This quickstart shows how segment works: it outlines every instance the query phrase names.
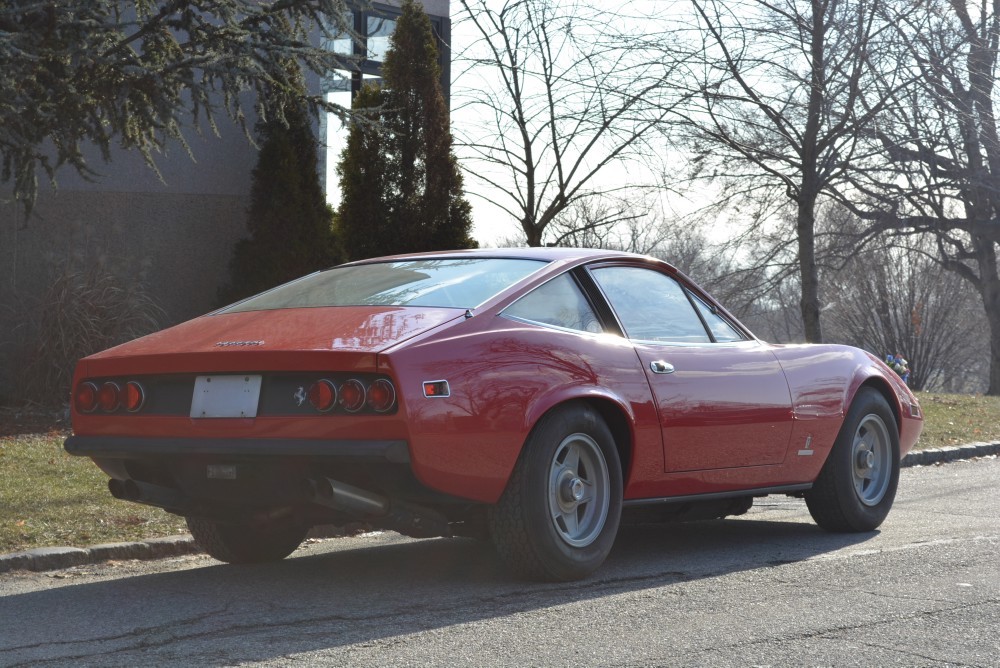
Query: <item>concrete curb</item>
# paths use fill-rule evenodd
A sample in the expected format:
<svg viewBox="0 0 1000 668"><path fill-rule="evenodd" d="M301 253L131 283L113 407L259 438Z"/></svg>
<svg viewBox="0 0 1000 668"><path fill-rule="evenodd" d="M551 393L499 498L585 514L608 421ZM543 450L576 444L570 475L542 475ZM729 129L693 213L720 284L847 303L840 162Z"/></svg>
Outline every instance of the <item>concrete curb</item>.
<svg viewBox="0 0 1000 668"><path fill-rule="evenodd" d="M0 554L0 573L18 570L27 571L49 571L112 560L127 560L134 559L149 560L191 554L202 553L201 549L188 534L140 541L97 545L86 548L62 547L48 547L10 554ZM988 443L975 443L953 447L931 448L909 453L901 461L901 467L936 464L1000 454L1000 442ZM328 535L343 535L341 532Z"/></svg>
<svg viewBox="0 0 1000 668"><path fill-rule="evenodd" d="M987 443L982 442L941 448L930 448L908 453L901 462L901 466L905 467L934 464L994 455L1000 455L1000 442Z"/></svg>
<svg viewBox="0 0 1000 668"><path fill-rule="evenodd" d="M154 559L197 553L202 551L189 534L167 537L150 539L146 541L102 544L86 548L64 547L45 547L16 553L0 555L0 573L16 570L35 571L45 571L62 569L81 565L98 563L109 560Z"/></svg>

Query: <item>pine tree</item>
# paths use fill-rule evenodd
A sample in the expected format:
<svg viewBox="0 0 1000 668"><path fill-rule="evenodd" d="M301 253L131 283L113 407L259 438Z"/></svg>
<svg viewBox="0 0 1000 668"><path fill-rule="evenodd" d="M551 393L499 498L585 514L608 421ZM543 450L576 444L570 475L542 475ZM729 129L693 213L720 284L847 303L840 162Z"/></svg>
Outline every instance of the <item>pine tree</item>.
<svg viewBox="0 0 1000 668"><path fill-rule="evenodd" d="M341 176L343 197L338 216L338 228L345 252L353 260L373 255L477 247L471 236L471 208L463 194L462 179L452 148L448 112L441 89L437 47L428 17L414 0L405 0L383 63L383 89L362 91L355 101L355 110L370 109L364 118L374 123L354 123L338 171Z"/></svg>
<svg viewBox="0 0 1000 668"><path fill-rule="evenodd" d="M114 145L140 153L152 167L158 154L174 140L185 146L184 136L194 127L211 127L224 115L242 124L248 99L258 103L276 91L288 93L302 76L284 66L289 58L319 77L351 66L342 55L323 47L315 37L317 29L328 37L347 31L349 12L345 0L296 0L292 2L249 0L173 0L164 3L147 0L63 0L52 2L0 1L0 166L0 185L13 185L13 195L30 213L41 174L54 182L57 169L68 167L86 177L94 174L93 154L109 162ZM320 95L297 94L315 111L322 106Z"/></svg>
<svg viewBox="0 0 1000 668"><path fill-rule="evenodd" d="M382 93L380 89L366 85L354 98L353 107L355 121L350 128L345 148L337 171L340 178L342 197L335 224L339 243L348 259L358 259L375 256L390 252L396 247L389 215L387 163L383 158L387 150L385 133L378 127Z"/></svg>
<svg viewBox="0 0 1000 668"><path fill-rule="evenodd" d="M237 243L230 266L232 284L220 291L220 300L227 303L262 291L316 270L328 267L339 260L334 244L332 226L333 214L326 202L317 172L318 148L308 113L300 106L293 105L286 108L284 122L276 118L259 122L256 130L261 147L257 165L252 173L251 202L248 211L249 237Z"/></svg>

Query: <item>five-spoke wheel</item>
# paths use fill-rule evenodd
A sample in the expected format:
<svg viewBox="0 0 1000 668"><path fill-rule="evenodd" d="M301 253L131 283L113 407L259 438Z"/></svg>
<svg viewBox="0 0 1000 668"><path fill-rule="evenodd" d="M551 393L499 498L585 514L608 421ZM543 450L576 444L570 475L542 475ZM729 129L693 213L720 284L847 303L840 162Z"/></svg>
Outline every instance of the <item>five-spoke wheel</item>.
<svg viewBox="0 0 1000 668"><path fill-rule="evenodd" d="M499 555L516 574L532 579L564 581L582 578L594 571L607 557L617 532L622 506L622 477L620 461L612 434L598 412L582 402L560 406L544 416L531 432L502 497L489 513L490 530Z"/></svg>
<svg viewBox="0 0 1000 668"><path fill-rule="evenodd" d="M895 417L885 398L875 388L863 387L856 395L829 456L812 488L804 495L810 512L817 524L830 531L851 532L871 531L878 527L886 517L893 503L898 482L900 464L898 434Z"/></svg>
<svg viewBox="0 0 1000 668"><path fill-rule="evenodd" d="M592 437L584 433L576 433L566 437L559 445L552 460L549 481L549 509L554 527L563 541L574 547L584 547L590 544L598 537L606 522L609 505L610 483L606 462L600 446Z"/></svg>
<svg viewBox="0 0 1000 668"><path fill-rule="evenodd" d="M884 498L890 484L892 469L892 448L886 425L877 415L872 414L865 417L855 432L852 457L853 465L853 478L855 490L860 501L867 506L876 506Z"/></svg>

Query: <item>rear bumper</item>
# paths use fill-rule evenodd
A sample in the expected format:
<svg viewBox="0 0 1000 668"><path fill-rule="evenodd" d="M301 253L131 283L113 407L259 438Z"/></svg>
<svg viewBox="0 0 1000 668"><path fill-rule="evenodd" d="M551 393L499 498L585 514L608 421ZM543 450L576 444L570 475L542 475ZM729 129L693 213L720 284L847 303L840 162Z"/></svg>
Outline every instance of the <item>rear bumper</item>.
<svg viewBox="0 0 1000 668"><path fill-rule="evenodd" d="M306 525L363 521L415 535L428 531L422 523L433 523L432 535L445 535L448 531L444 514L461 519L469 511L468 502L426 488L414 478L406 440L284 439L142 437L77 435L67 438L63 447L72 455L89 457L110 477L109 489L116 498L155 506L177 514L240 523L256 521L260 518L291 517ZM348 502L329 501L344 497L379 500L385 507L375 515ZM318 488L338 490L333 494L318 494Z"/></svg>
<svg viewBox="0 0 1000 668"><path fill-rule="evenodd" d="M178 456L267 457L317 457L352 460L360 462L386 462L396 464L407 464L410 460L407 442L402 440L334 440L275 439L169 438L107 436L71 436L65 440L64 448L69 454L104 459L143 459L153 457Z"/></svg>

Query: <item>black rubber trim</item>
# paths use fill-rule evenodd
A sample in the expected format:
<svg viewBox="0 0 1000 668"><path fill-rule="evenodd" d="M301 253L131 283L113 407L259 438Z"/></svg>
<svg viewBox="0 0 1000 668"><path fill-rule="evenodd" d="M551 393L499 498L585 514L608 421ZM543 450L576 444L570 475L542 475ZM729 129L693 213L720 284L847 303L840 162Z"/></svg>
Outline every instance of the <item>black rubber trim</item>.
<svg viewBox="0 0 1000 668"><path fill-rule="evenodd" d="M812 488L812 483L806 483L792 485L762 488L754 488L712 493L667 497L624 500L623 505L627 507L634 506L677 503L713 500L749 496L765 496L771 494L783 494L804 491Z"/></svg>
<svg viewBox="0 0 1000 668"><path fill-rule="evenodd" d="M148 456L203 455L247 456L312 456L385 461L392 463L408 463L410 459L406 440L335 440L163 438L104 436L70 436L65 441L64 448L71 455L117 459L140 459Z"/></svg>

